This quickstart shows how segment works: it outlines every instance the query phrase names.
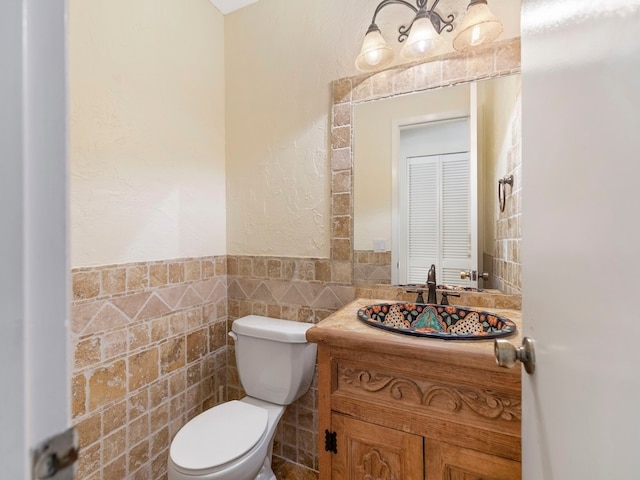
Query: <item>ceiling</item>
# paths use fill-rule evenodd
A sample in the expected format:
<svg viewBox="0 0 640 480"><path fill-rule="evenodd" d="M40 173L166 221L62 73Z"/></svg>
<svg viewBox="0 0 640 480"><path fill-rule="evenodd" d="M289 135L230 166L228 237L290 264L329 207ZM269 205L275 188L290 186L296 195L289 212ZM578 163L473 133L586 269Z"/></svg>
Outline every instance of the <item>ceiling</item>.
<svg viewBox="0 0 640 480"><path fill-rule="evenodd" d="M221 13L225 15L239 9L256 2L259 0L210 0L213 5L216 6Z"/></svg>

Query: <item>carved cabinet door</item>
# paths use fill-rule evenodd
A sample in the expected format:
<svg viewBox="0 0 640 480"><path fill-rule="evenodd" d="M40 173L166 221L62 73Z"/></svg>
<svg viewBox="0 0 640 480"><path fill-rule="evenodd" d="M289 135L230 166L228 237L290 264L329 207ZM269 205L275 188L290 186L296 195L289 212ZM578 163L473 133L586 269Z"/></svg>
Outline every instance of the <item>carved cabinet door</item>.
<svg viewBox="0 0 640 480"><path fill-rule="evenodd" d="M336 452L332 459L332 480L420 480L424 478L424 444L423 437L364 422L345 416L333 413L331 417L332 430L336 433Z"/></svg>
<svg viewBox="0 0 640 480"><path fill-rule="evenodd" d="M431 480L521 480L521 463L515 461L445 443L431 439L427 439L425 448L427 453L426 470L426 479Z"/></svg>

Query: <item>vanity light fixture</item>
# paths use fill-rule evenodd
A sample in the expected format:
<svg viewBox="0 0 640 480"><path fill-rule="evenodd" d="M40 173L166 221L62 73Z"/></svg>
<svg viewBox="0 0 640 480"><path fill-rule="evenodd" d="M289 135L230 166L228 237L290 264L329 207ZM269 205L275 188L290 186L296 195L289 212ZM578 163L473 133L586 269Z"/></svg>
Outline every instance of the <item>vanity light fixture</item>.
<svg viewBox="0 0 640 480"><path fill-rule="evenodd" d="M370 25L365 36L361 50L356 59L355 65L358 70L368 72L382 69L392 62L394 55L393 49L386 43L376 23L376 17L383 8L390 5L403 5L412 10L415 15L409 26L401 25L398 30L398 42L404 43L401 52L402 57L408 60L416 60L427 56L436 49L442 41L441 33L445 30L450 33L454 28L453 23L455 18L452 13L444 18L434 10L440 0L435 0L431 6L427 8L428 0L416 0L416 7L404 0L382 0L376 8ZM493 15L487 4L487 0L471 0L469 4L463 21L453 42L454 48L459 51L466 51L495 40L504 30L501 21Z"/></svg>

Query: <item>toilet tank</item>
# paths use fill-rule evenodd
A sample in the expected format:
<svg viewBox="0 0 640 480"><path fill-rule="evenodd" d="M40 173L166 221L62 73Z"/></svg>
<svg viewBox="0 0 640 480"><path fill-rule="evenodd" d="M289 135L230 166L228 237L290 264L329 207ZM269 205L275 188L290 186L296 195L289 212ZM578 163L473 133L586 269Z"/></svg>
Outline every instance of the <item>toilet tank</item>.
<svg viewBox="0 0 640 480"><path fill-rule="evenodd" d="M289 405L309 389L314 374L317 344L306 342L305 332L313 325L311 324L253 315L236 319L232 325L232 336L235 341L235 353L239 377L244 389L249 396L280 405Z"/></svg>

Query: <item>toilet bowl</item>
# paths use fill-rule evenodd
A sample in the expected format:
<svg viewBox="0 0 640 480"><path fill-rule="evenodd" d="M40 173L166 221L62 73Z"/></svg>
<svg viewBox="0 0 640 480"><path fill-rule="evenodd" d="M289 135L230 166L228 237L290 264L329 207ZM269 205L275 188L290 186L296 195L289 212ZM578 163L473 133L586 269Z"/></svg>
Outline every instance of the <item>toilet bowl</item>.
<svg viewBox="0 0 640 480"><path fill-rule="evenodd" d="M233 323L231 336L235 339L238 373L243 387L248 394L244 399L227 402L209 409L195 417L182 427L171 442L168 464L168 480L276 480L271 467L272 447L277 425L287 406L307 391L310 385L315 367L316 345L306 343L305 332L312 325L252 315L237 320Z"/></svg>
<svg viewBox="0 0 640 480"><path fill-rule="evenodd" d="M170 448L169 461L169 480L250 480L276 480L271 468L271 449L277 425L285 410L285 406L277 405L249 397L237 401L227 402L207 410L190 421L176 434Z"/></svg>

